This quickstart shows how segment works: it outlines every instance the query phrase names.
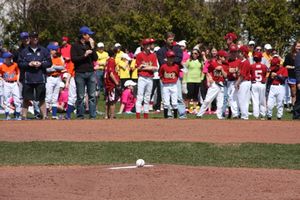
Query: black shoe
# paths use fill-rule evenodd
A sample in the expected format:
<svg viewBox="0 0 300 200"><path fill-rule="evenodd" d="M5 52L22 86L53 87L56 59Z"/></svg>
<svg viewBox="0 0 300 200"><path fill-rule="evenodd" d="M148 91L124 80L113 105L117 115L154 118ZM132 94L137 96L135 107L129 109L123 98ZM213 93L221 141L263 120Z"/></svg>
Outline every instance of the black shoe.
<svg viewBox="0 0 300 200"><path fill-rule="evenodd" d="M270 120L273 118L269 117L266 119Z"/></svg>
<svg viewBox="0 0 300 200"><path fill-rule="evenodd" d="M277 118L277 120L281 120L281 118Z"/></svg>

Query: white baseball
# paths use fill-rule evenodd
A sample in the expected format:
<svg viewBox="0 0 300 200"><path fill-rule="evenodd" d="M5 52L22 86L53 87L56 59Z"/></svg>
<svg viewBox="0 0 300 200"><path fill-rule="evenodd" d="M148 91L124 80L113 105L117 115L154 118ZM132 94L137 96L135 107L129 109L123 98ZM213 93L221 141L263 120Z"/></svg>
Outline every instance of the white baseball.
<svg viewBox="0 0 300 200"><path fill-rule="evenodd" d="M139 167L143 167L145 165L145 161L142 159L138 159L136 162L136 166Z"/></svg>

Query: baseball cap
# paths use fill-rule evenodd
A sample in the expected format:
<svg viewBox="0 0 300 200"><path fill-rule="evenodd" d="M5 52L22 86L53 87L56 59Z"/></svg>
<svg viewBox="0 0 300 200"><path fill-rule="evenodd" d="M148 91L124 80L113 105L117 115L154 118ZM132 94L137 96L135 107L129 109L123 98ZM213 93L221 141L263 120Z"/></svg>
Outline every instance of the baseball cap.
<svg viewBox="0 0 300 200"><path fill-rule="evenodd" d="M171 57L175 57L175 55L174 51L170 50L166 52L166 56L167 58Z"/></svg>
<svg viewBox="0 0 300 200"><path fill-rule="evenodd" d="M131 60L131 59L127 53L123 53L121 56L121 58L123 58L129 61Z"/></svg>
<svg viewBox="0 0 300 200"><path fill-rule="evenodd" d="M62 39L62 41L64 41L68 42L69 40L70 39L66 36L63 36Z"/></svg>
<svg viewBox="0 0 300 200"><path fill-rule="evenodd" d="M99 48L100 48L104 47L104 43L100 42L97 44L98 49Z"/></svg>
<svg viewBox="0 0 300 200"><path fill-rule="evenodd" d="M252 39L251 41L249 41L248 45L255 45L255 43Z"/></svg>
<svg viewBox="0 0 300 200"><path fill-rule="evenodd" d="M182 40L177 43L180 47L181 46L186 47L186 41L184 40Z"/></svg>
<svg viewBox="0 0 300 200"><path fill-rule="evenodd" d="M260 52L254 52L253 57L260 58L262 58L262 53Z"/></svg>
<svg viewBox="0 0 300 200"><path fill-rule="evenodd" d="M273 49L271 48L273 47L269 44L265 44L264 49L269 50Z"/></svg>
<svg viewBox="0 0 300 200"><path fill-rule="evenodd" d="M223 50L219 50L217 54L219 56L223 57L227 57L228 56L227 52Z"/></svg>
<svg viewBox="0 0 300 200"><path fill-rule="evenodd" d="M244 45L240 47L239 50L240 51L246 54L250 53L249 52L249 50L247 46L245 45Z"/></svg>
<svg viewBox="0 0 300 200"><path fill-rule="evenodd" d="M124 84L125 87L131 86L135 86L138 84L136 83L135 82L131 80L127 80Z"/></svg>
<svg viewBox="0 0 300 200"><path fill-rule="evenodd" d="M2 54L2 58L9 58L13 57L13 54L9 52L5 52Z"/></svg>
<svg viewBox="0 0 300 200"><path fill-rule="evenodd" d="M229 38L233 40L233 41L237 39L237 37L235 33L233 32L229 32L231 33L227 33L224 37L224 39L229 39Z"/></svg>
<svg viewBox="0 0 300 200"><path fill-rule="evenodd" d="M26 39L29 38L29 33L27 32L21 32L20 35L21 40L22 39Z"/></svg>
<svg viewBox="0 0 300 200"><path fill-rule="evenodd" d="M49 44L47 47L47 49L51 50L55 50L55 51L60 47L58 46L53 44Z"/></svg>
<svg viewBox="0 0 300 200"><path fill-rule="evenodd" d="M271 64L272 66L276 65L280 65L281 60L280 59L280 58L276 56L277 57L273 57L271 60Z"/></svg>
<svg viewBox="0 0 300 200"><path fill-rule="evenodd" d="M93 32L92 32L90 28L86 26L83 26L81 27L79 32L81 33L79 34L87 34L92 35L95 33Z"/></svg>
<svg viewBox="0 0 300 200"><path fill-rule="evenodd" d="M116 48L117 48L121 47L121 44L119 43L117 43L113 46Z"/></svg>
<svg viewBox="0 0 300 200"><path fill-rule="evenodd" d="M161 47L157 46L154 48L154 52L158 52L156 51L160 50L160 48Z"/></svg>
<svg viewBox="0 0 300 200"><path fill-rule="evenodd" d="M149 38L149 42L151 43L155 43L157 41L153 38Z"/></svg>
<svg viewBox="0 0 300 200"><path fill-rule="evenodd" d="M39 36L37 32L33 31L34 32L30 32L29 35L30 38L34 38Z"/></svg>

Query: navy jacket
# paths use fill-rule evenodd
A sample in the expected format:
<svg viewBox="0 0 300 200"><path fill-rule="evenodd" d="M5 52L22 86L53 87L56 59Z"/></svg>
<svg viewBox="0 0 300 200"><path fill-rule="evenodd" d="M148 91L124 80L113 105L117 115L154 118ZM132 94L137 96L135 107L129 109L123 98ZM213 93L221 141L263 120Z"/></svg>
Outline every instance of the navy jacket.
<svg viewBox="0 0 300 200"><path fill-rule="evenodd" d="M166 53L169 49L168 50L167 46L164 46L162 47L158 50L156 54L157 54L158 62L159 60L159 65L161 66L166 63ZM180 66L181 66L182 59L183 57L183 53L181 48L177 45L173 46L171 50L173 50L175 54L175 57L174 62Z"/></svg>
<svg viewBox="0 0 300 200"><path fill-rule="evenodd" d="M298 52L295 58L295 73L297 81L297 83L300 83L300 52Z"/></svg>
<svg viewBox="0 0 300 200"><path fill-rule="evenodd" d="M24 70L24 83L28 84L45 83L46 83L46 69L51 67L52 63L50 53L47 49L41 46L38 46L36 53L32 50L30 46L28 46L21 51L19 55L18 62L20 70ZM42 65L38 68L30 67L29 64L32 61L38 61L42 63Z"/></svg>

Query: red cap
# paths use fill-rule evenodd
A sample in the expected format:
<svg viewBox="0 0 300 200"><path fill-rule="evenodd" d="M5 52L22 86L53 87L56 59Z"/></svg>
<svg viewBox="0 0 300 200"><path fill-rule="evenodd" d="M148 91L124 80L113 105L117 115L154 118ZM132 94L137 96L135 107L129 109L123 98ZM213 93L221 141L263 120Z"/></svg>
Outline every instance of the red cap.
<svg viewBox="0 0 300 200"><path fill-rule="evenodd" d="M175 55L174 51L170 50L166 52L166 56L167 58L171 57L175 57Z"/></svg>
<svg viewBox="0 0 300 200"><path fill-rule="evenodd" d="M227 57L228 56L227 52L223 50L219 50L217 54L218 56Z"/></svg>
<svg viewBox="0 0 300 200"><path fill-rule="evenodd" d="M62 39L62 41L64 41L68 42L69 40L69 38L65 36L63 36Z"/></svg>
<svg viewBox="0 0 300 200"><path fill-rule="evenodd" d="M237 37L235 33L233 32L229 32L231 33L227 33L224 37L225 40L231 38L234 42L237 38Z"/></svg>
<svg viewBox="0 0 300 200"><path fill-rule="evenodd" d="M262 53L260 52L254 52L253 57L260 58L261 60L262 56Z"/></svg>
<svg viewBox="0 0 300 200"><path fill-rule="evenodd" d="M280 58L276 57L273 57L271 60L271 65L274 66L280 65L280 61L281 62Z"/></svg>
<svg viewBox="0 0 300 200"><path fill-rule="evenodd" d="M229 52L234 52L238 51L238 46L235 44L231 44L229 50L231 51Z"/></svg>
<svg viewBox="0 0 300 200"><path fill-rule="evenodd" d="M148 39L150 40L150 43L155 43L157 41L153 38Z"/></svg>
<svg viewBox="0 0 300 200"><path fill-rule="evenodd" d="M249 48L245 45L244 45L240 47L239 50L240 51L245 54L248 54L249 52Z"/></svg>
<svg viewBox="0 0 300 200"><path fill-rule="evenodd" d="M146 45L150 44L155 43L155 39L151 38L147 38L143 40L142 41L142 45Z"/></svg>

